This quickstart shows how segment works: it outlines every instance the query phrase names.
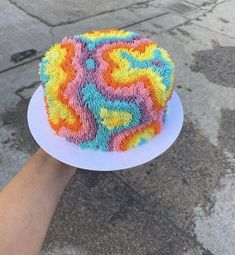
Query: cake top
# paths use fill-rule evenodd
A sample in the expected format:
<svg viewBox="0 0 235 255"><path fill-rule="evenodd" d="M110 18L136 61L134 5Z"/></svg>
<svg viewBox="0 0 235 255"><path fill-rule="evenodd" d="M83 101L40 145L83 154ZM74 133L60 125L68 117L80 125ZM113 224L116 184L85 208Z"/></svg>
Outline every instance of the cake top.
<svg viewBox="0 0 235 255"><path fill-rule="evenodd" d="M105 151L124 151L146 142L161 132L164 124L164 118L168 101L172 95L173 89L174 65L166 51L158 47L157 43L136 33L122 30L100 30L64 38L62 42L51 47L46 53L40 64L40 77L44 88L45 102L50 126L57 134L85 149L99 149Z"/></svg>

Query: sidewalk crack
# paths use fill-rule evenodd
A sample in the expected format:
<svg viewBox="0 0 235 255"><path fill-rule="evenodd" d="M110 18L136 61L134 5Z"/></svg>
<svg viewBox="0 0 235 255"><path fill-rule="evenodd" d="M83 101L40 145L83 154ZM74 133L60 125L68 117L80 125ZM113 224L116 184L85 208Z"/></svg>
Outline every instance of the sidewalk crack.
<svg viewBox="0 0 235 255"><path fill-rule="evenodd" d="M36 19L42 23L50 27L52 27L52 25L39 17L35 15L34 15L27 11L13 0L8 0L10 4L11 4L22 11L26 14L35 19Z"/></svg>

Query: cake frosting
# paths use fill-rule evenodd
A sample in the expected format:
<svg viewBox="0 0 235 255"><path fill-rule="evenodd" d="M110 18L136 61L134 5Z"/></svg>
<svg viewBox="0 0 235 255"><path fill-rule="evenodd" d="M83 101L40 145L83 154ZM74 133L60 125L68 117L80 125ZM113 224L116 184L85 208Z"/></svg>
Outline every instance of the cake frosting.
<svg viewBox="0 0 235 255"><path fill-rule="evenodd" d="M98 30L82 34L64 38L61 43L55 44L47 51L40 64L39 72L44 91L44 99L47 111L48 121L53 131L58 135L79 146L84 149L89 149L107 151L125 151L147 142L163 130L166 118L167 104L173 93L174 65L166 50L158 47L157 43L137 33L121 30Z"/></svg>

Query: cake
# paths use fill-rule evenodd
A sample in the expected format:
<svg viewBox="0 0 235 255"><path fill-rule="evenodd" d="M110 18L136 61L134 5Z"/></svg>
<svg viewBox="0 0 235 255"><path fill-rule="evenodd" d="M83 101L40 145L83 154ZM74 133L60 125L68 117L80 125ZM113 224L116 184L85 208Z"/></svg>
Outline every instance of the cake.
<svg viewBox="0 0 235 255"><path fill-rule="evenodd" d="M125 151L145 143L160 133L164 128L164 124L167 118L167 103L173 94L174 65L165 49L158 47L157 43L137 33L121 30L99 30L64 38L60 43L54 45L47 51L40 64L39 69L40 77L44 91L44 98L48 121L51 128L57 135L63 137L68 141L75 144L83 149L87 149L107 151Z"/></svg>

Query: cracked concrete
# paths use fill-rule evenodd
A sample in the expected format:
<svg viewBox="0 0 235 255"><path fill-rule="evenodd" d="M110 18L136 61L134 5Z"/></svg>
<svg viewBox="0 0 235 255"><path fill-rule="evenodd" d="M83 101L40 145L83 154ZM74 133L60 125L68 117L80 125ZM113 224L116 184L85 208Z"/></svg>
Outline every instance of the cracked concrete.
<svg viewBox="0 0 235 255"><path fill-rule="evenodd" d="M194 63L191 67L192 71L204 73L208 80L214 83L227 87L231 87L235 88L235 70L232 68L235 64L235 47L224 47L218 46L213 49L197 52L194 53ZM191 35L185 31L184 35Z"/></svg>
<svg viewBox="0 0 235 255"><path fill-rule="evenodd" d="M49 27L27 15L16 7L8 2L7 0L0 1L0 5L1 13L0 11L1 28L0 32L1 40L1 47L5 50L1 50L0 57L0 71L5 70L15 65L14 62L11 62L11 56L16 53L24 51L30 49L34 49L38 51L37 55L33 57L36 58L44 52L52 43L52 39L49 33ZM28 59L25 60L28 61Z"/></svg>
<svg viewBox="0 0 235 255"><path fill-rule="evenodd" d="M235 145L234 120L235 108L234 67L235 28L234 1L202 0L195 1L191 0L178 1L172 0L134 1L81 1L69 0L66 5L60 1L1 0L0 5L1 11L0 16L1 26L0 33L2 50L0 54L0 131L0 188L5 185L37 148L28 130L26 119L27 105L32 94L39 84L38 65L40 59L51 44L61 40L65 36L84 32L91 29L124 28L141 33L154 40L161 46L168 50L176 65L175 87L183 102L185 113L185 122L181 135L170 149L158 158L144 165L128 170L115 173L101 173L79 170L68 186L58 206L43 247L41 254L45 255L64 254L108 254L207 255L233 255L235 247L234 237L235 205L234 195L235 175ZM13 63L10 57L15 53L19 62ZM34 56L27 53L31 48L37 52ZM24 50L26 54L20 55Z"/></svg>
<svg viewBox="0 0 235 255"><path fill-rule="evenodd" d="M97 0L89 2L90 1L80 0L78 3L76 0L72 0L66 1L66 4L61 0L44 1L36 2L32 6L31 1L27 0L10 0L10 2L23 11L29 15L50 26L56 26L67 25L76 22L85 18L92 17L99 14L108 13L120 9L122 9L138 2L145 2L145 0L137 0L115 1Z"/></svg>
<svg viewBox="0 0 235 255"><path fill-rule="evenodd" d="M145 21L150 20L156 17L160 17L166 15L168 12L164 10L157 11L153 16L145 18L144 19L132 11L128 10L130 9L127 9L123 10L118 10L114 12L110 13L108 13L93 17L89 19L88 23L87 20L83 20L78 22L76 22L70 25L60 26L56 27L51 30L54 36L54 40L56 41L60 41L64 36L68 35L72 35L89 31L96 29L106 29L111 27L122 28L127 28L133 25L134 24L139 24Z"/></svg>
<svg viewBox="0 0 235 255"><path fill-rule="evenodd" d="M221 1L214 5L211 9L206 15L202 16L200 20L195 20L194 23L201 26L214 30L231 37L231 38L235 38L235 18L233 14L233 11L235 7L235 2L233 1ZM226 13L226 17L222 17L221 13ZM227 23L224 22L223 18L226 18L225 19Z"/></svg>
<svg viewBox="0 0 235 255"><path fill-rule="evenodd" d="M56 214L50 228L44 247L44 252L50 251L50 246L55 247L67 245L80 248L90 254L162 254L168 250L174 254L181 254L190 247L194 246L193 242L179 232L174 225L170 223L160 214L154 211L144 200L113 173L90 173L86 171L80 171L72 180L61 201L62 206L58 208ZM91 176L98 175L95 182L90 183ZM172 233L171 238L168 237L170 231ZM64 225L68 226L65 232Z"/></svg>

